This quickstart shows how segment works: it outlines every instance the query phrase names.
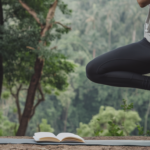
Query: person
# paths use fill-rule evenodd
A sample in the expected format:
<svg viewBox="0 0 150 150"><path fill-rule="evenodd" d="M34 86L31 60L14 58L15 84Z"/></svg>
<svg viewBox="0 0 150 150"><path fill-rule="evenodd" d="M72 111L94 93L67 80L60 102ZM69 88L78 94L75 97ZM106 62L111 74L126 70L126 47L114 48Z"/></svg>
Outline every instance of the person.
<svg viewBox="0 0 150 150"><path fill-rule="evenodd" d="M149 6L149 10L144 26L144 35L143 39L137 42L121 47L115 49L101 55L95 58L89 62L86 66L86 75L88 79L95 83L119 87L129 87L142 89L146 90L150 90L150 77L148 76L143 75L149 73L150 73L150 0L137 0L141 8L142 8L148 5Z"/></svg>

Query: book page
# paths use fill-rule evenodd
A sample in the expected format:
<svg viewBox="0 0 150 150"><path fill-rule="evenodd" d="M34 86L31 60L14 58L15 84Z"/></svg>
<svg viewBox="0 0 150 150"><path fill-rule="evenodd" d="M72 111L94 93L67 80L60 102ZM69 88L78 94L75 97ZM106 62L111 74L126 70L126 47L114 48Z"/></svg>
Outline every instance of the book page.
<svg viewBox="0 0 150 150"><path fill-rule="evenodd" d="M37 137L33 136L33 137L35 141L39 141L39 139Z"/></svg>
<svg viewBox="0 0 150 150"><path fill-rule="evenodd" d="M34 133L34 135L38 141L40 138L46 137L50 137L57 138L53 133L47 132L36 132L38 133Z"/></svg>
<svg viewBox="0 0 150 150"><path fill-rule="evenodd" d="M83 141L84 142L85 142L84 139L79 136L72 133L64 132L63 133L59 133L57 136L57 138L61 141L65 138L70 137L79 139Z"/></svg>

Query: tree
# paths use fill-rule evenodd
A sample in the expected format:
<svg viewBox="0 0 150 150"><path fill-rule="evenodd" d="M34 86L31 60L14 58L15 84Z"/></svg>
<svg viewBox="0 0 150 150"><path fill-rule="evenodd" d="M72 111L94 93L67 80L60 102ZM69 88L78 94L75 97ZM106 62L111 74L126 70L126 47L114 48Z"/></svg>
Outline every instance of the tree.
<svg viewBox="0 0 150 150"><path fill-rule="evenodd" d="M21 119L20 123L19 128L16 135L19 136L24 135L28 124L28 121L31 115L34 102L35 92L38 86L41 76L44 63L44 59L37 57L36 60L34 68L34 73L31 78L30 85L29 85L27 97L24 111L22 116ZM52 28L52 24L50 24L51 19L54 17L55 10L57 5L57 0L56 0L50 8L48 13L47 16L46 20L46 24L45 26L42 24L37 16L37 15L33 10L32 11L28 5L20 0L19 0L20 4L31 14L41 27L41 34L40 32L41 37L44 37L46 32L51 28ZM43 44L42 40L40 40L39 43L42 43L43 46ZM44 43L45 46L47 44L45 43Z"/></svg>
<svg viewBox="0 0 150 150"><path fill-rule="evenodd" d="M34 48L31 48L29 44L29 46L25 46L23 42L18 46L16 44L18 50L22 45L22 50L23 48L22 55L19 51L16 55L13 55L18 57L16 60L16 62L12 68L16 68L16 72L14 71L10 73L5 73L6 84L11 81L9 79L14 77L14 82L12 82L11 86L8 86L12 94L16 100L16 103L18 111L18 117L20 124L16 135L24 135L28 124L28 122L32 117L34 114L36 108L39 104L40 102L44 100L44 95L41 86L42 85L46 86L48 80L48 85L51 81L51 87L58 86L56 87L60 90L64 90L68 84L66 83L67 79L66 73L69 73L73 71L75 66L74 64L66 61L64 56L60 54L54 54L50 51L50 49L48 53L46 45L50 46L50 39L54 40L56 38L60 38L62 33L67 33L71 28L68 27L59 22L54 22L54 18L55 10L57 6L58 3L60 8L60 9L65 15L65 13L70 14L71 10L68 10L68 9L65 4L57 1L51 0L53 1L49 1L50 7L48 11L47 16L45 22L42 22L41 18L36 13L36 12L31 9L28 5L28 4L32 6L32 5L36 5L30 1L26 1L26 3L22 2L24 1L18 0L21 5L25 10L25 11L19 10L22 12L18 14L17 7L21 7L17 4L18 5L11 4L14 5L13 10L16 17L20 18L24 16L28 16L28 14L26 14L26 11L33 17L39 25L41 31L39 32L40 38L39 43L38 45L34 45L35 39L32 44ZM26 84L27 83L27 79L31 80L30 81L30 85L27 91L27 96L25 105L23 113L21 113L21 110L19 104L19 93L23 85L22 84ZM31 67L31 71L28 75L28 78L26 74L21 73L21 71L23 72L31 65L32 61L28 62L30 63L25 64L23 60L23 53L31 59L35 59L35 66ZM37 89L38 90L41 96L38 100L36 104L34 106L34 102L36 91ZM49 35L48 31L52 30L52 29L56 28L56 33L58 32L59 33L54 36L53 34ZM15 94L12 89L12 85L13 87L16 80L17 82L17 90L16 94ZM45 70L43 67L44 67L44 63L45 61L45 65L54 65L53 69L48 69L48 66L45 66ZM26 47L32 49L32 51L31 50L26 52L24 51ZM17 77L22 76L21 79L16 79L15 76L11 76L17 74ZM50 73L52 77L56 78L55 79L49 78L48 73ZM6 67L10 62L10 60L9 60L5 63ZM57 24L61 25L64 29L60 28L59 29ZM41 7L44 2L45 5L45 1L41 1L40 5ZM50 57L50 53L55 59L55 60L51 58ZM56 58L59 58L58 63L56 63ZM18 65L20 68L19 73L17 69ZM43 78L42 75L42 71L47 71L43 74ZM43 83L40 83L41 78L43 79ZM19 25L21 26L19 27L23 27L23 23ZM47 9L43 8L44 12ZM46 1L46 7L48 3ZM36 25L36 29L39 29ZM25 30L26 34L27 32L29 31ZM62 74L59 74L61 70ZM25 36L22 36L22 40L23 38ZM36 42L38 43L38 39ZM54 49L53 47L51 50ZM17 30L19 29L18 27ZM6 47L6 42L5 45ZM20 62L22 63L17 63Z"/></svg>

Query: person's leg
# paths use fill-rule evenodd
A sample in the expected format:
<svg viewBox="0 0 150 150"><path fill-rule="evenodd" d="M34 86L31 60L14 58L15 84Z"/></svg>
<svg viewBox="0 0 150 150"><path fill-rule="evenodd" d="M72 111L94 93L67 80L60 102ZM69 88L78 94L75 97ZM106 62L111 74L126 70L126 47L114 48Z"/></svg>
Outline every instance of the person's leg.
<svg viewBox="0 0 150 150"><path fill-rule="evenodd" d="M119 87L129 87L143 89L150 90L150 77L141 74L145 74L150 73L150 43L145 39L147 38L143 38L141 41L134 43L112 50L97 57L88 63L86 67L86 72L87 78L93 82L97 83L102 84Z"/></svg>

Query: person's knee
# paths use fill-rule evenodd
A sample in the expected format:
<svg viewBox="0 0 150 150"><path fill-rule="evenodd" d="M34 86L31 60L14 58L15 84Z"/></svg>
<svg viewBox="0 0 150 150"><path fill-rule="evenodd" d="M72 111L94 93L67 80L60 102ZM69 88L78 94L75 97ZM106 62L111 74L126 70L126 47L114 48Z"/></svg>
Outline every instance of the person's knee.
<svg viewBox="0 0 150 150"><path fill-rule="evenodd" d="M89 79L93 77L91 76L95 74L94 71L94 67L90 61L86 66L86 75Z"/></svg>
<svg viewBox="0 0 150 150"><path fill-rule="evenodd" d="M96 65L95 64L93 61L90 61L86 66L86 74L87 78L91 80L95 79L96 76L99 76L100 79L102 77L100 75L104 74L106 71L106 69L104 65L103 66L99 66L99 67Z"/></svg>
<svg viewBox="0 0 150 150"><path fill-rule="evenodd" d="M89 80L93 82L97 83L97 79L98 77L96 73L96 70L94 69L95 67L92 62L89 62L86 66L86 75Z"/></svg>

